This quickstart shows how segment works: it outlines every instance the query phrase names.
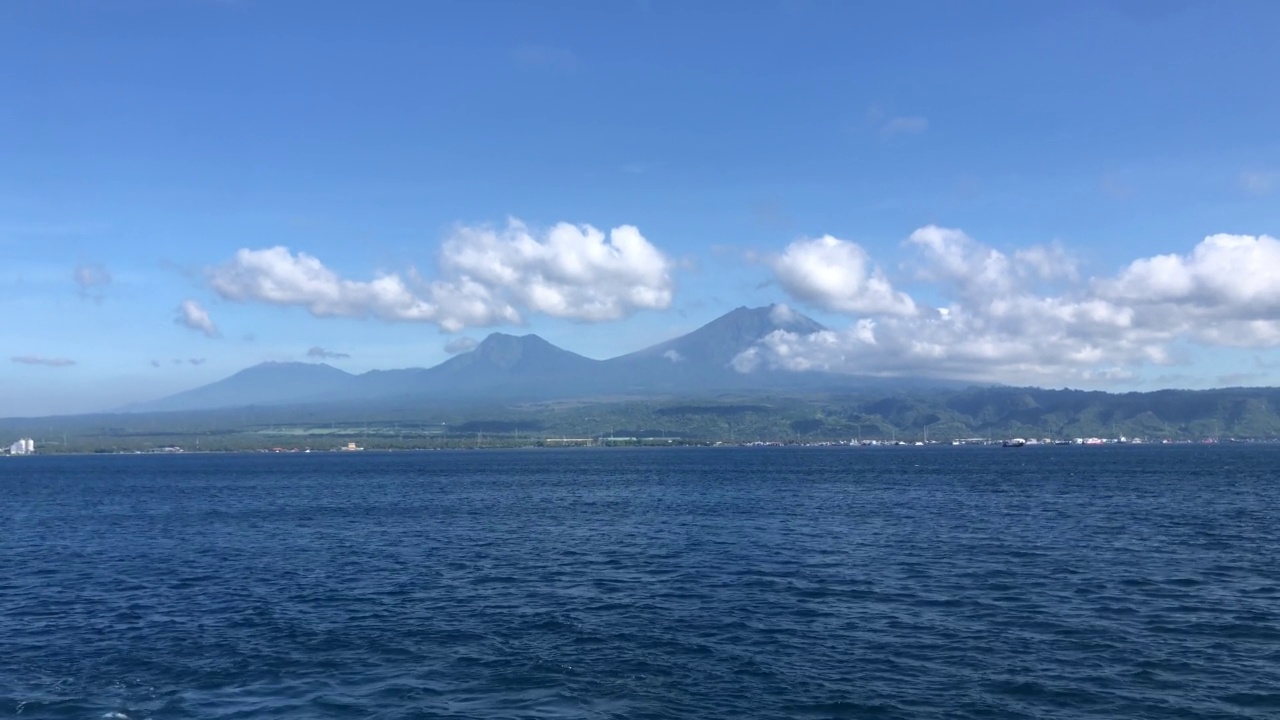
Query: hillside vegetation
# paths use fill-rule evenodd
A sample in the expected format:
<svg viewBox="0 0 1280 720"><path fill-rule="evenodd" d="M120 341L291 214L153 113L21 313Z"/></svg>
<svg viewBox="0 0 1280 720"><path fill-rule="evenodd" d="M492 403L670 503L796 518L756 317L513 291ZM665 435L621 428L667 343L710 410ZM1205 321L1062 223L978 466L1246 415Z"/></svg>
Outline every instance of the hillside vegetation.
<svg viewBox="0 0 1280 720"><path fill-rule="evenodd" d="M543 444L549 439L633 438L659 442L701 442L903 440L1024 437L1058 439L1129 436L1153 440L1195 440L1208 438L1273 439L1280 437L1280 388L1234 388L1198 391L1173 390L1125 394L1028 388L972 388L961 390L922 390L894 394L734 395L670 398L623 398L512 404L417 400L397 402L251 407L221 410L0 420L0 438L32 436L41 452L86 452L146 450L165 447L219 451L284 447L328 449L354 441L366 448L468 447Z"/></svg>

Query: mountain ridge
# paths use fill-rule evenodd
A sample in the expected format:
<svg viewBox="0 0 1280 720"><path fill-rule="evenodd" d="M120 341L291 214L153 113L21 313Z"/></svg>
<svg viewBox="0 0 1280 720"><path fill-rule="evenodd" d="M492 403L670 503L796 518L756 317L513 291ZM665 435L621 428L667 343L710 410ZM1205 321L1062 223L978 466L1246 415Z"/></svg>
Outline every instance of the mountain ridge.
<svg viewBox="0 0 1280 720"><path fill-rule="evenodd" d="M325 363L313 363L297 361L266 361L248 367L218 381L177 393L154 401L126 406L122 411L133 412L175 411L268 404L274 405L305 401L320 391L333 391L345 386L354 375Z"/></svg>
<svg viewBox="0 0 1280 720"><path fill-rule="evenodd" d="M603 360L592 359L557 346L535 334L513 335L501 332L490 333L474 348L428 368L410 368L348 373L324 363L284 362L259 363L215 382L147 403L138 403L123 409L130 412L220 409L232 407L345 402L425 402L434 399L474 398L480 400L524 401L582 398L603 395L640 396L666 394L703 394L716 391L773 391L886 384L884 380L844 375L761 370L746 375L731 367L732 359L774 331L810 333L827 329L820 323L780 304L754 308L738 307L685 334L630 353Z"/></svg>

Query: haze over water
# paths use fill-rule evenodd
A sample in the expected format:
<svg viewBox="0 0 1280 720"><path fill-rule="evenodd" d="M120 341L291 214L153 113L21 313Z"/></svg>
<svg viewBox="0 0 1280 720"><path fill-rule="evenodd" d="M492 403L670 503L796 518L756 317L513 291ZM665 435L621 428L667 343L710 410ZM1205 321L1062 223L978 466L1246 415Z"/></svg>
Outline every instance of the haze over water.
<svg viewBox="0 0 1280 720"><path fill-rule="evenodd" d="M1280 714L1279 447L1219 447L564 450L267 456L109 456L12 458L0 464L0 715L32 718L374 718L1118 718L1272 718Z"/></svg>

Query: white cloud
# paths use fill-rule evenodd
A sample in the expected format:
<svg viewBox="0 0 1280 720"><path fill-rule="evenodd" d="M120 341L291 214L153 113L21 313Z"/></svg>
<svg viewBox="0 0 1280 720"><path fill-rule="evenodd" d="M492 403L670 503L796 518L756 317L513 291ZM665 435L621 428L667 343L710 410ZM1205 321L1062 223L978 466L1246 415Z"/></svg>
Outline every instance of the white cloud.
<svg viewBox="0 0 1280 720"><path fill-rule="evenodd" d="M674 349L669 349L662 354L662 357L673 363L678 363L682 362L686 359L681 353Z"/></svg>
<svg viewBox="0 0 1280 720"><path fill-rule="evenodd" d="M105 297L101 290L111 283L112 277L109 271L103 266L99 264L82 264L76 266L73 272L73 278L78 287L78 291L82 299L92 300L101 303Z"/></svg>
<svg viewBox="0 0 1280 720"><path fill-rule="evenodd" d="M975 299L1005 296L1017 290L1026 289L1044 280L1074 280L1079 278L1075 259L1059 244L1038 245L1016 250L1012 257L1000 251L977 242L960 230L929 225L918 229L906 239L906 245L919 253L913 266L917 279L941 283L962 297Z"/></svg>
<svg viewBox="0 0 1280 720"><path fill-rule="evenodd" d="M260 250L240 249L229 263L210 269L208 275L210 286L224 299L242 302L255 301L271 304L303 306L316 317L373 317L390 321L440 321L443 308L415 293L404 279L395 274L383 274L370 281L345 280L323 265L319 259L306 253L291 253L287 247L278 246ZM514 309L503 314L500 308L495 308L481 288L462 286L456 288L426 287L427 294L449 295L454 301L452 316L481 322L492 321L496 314L514 320Z"/></svg>
<svg viewBox="0 0 1280 720"><path fill-rule="evenodd" d="M587 322L617 320L643 309L666 309L673 301L675 264L631 226L615 227L608 235L588 225L559 224L539 235L514 219L502 230L485 227L459 227L442 245L439 261L441 279L426 281L412 270L405 277L387 272L368 282L343 279L314 256L277 247L260 250L240 249L231 262L207 270L210 285L224 300L302 306L317 317L372 317L389 321L431 322L452 333L468 327L522 323L521 310Z"/></svg>
<svg viewBox="0 0 1280 720"><path fill-rule="evenodd" d="M1079 279L1077 260L1059 243L1055 242L1045 245L1040 245L1019 249L1014 252L1014 267L1025 277L1034 277L1046 280L1058 279L1075 281Z"/></svg>
<svg viewBox="0 0 1280 720"><path fill-rule="evenodd" d="M891 118L882 124L879 131L882 138L888 139L899 136L921 134L929 128L929 121L923 116L899 116Z"/></svg>
<svg viewBox="0 0 1280 720"><path fill-rule="evenodd" d="M1239 182L1241 189L1250 194L1259 196L1269 194L1276 184L1277 173L1258 171L1247 171L1240 174Z"/></svg>
<svg viewBox="0 0 1280 720"><path fill-rule="evenodd" d="M971 311L958 307L925 310L913 317L863 318L847 329L803 335L778 330L734 361L737 368L746 371L762 365L796 371L813 370L885 376L928 376L980 381L1045 383L1084 379L1087 374L1126 364L1168 362L1159 342L1165 336L1125 331L1126 314L1054 300L1017 307L1011 304L995 312Z"/></svg>
<svg viewBox="0 0 1280 720"><path fill-rule="evenodd" d="M992 296L1006 294L1011 290L1015 280L1008 257L995 249L979 244L962 231L930 225L914 231L905 242L921 251L923 261L916 272L920 279L945 283L959 289L962 295Z"/></svg>
<svg viewBox="0 0 1280 720"><path fill-rule="evenodd" d="M476 340L469 337L461 336L449 340L444 346L444 351L449 354L459 354L473 350L479 344Z"/></svg>
<svg viewBox="0 0 1280 720"><path fill-rule="evenodd" d="M529 68L544 68L565 71L574 70L578 65L578 58L573 52L567 49L553 46L530 44L524 44L512 49L512 58L518 66Z"/></svg>
<svg viewBox="0 0 1280 720"><path fill-rule="evenodd" d="M779 283L787 292L798 299L835 312L908 316L916 312L915 304L906 294L896 291L880 269L872 265L866 251L857 244L827 235L819 238L792 242L781 255L773 258L770 264Z"/></svg>
<svg viewBox="0 0 1280 720"><path fill-rule="evenodd" d="M1253 319L1255 320L1231 320L1206 323L1196 328L1193 333L1195 338L1206 344L1231 347L1254 348L1267 348L1280 346L1280 320Z"/></svg>
<svg viewBox="0 0 1280 720"><path fill-rule="evenodd" d="M82 264L76 266L73 273L73 278L81 290L87 290L97 286L104 286L111 283L112 277L109 271L103 266L99 264Z"/></svg>
<svg viewBox="0 0 1280 720"><path fill-rule="evenodd" d="M779 303L774 305L770 308L769 317L772 322L778 325L785 325L794 322L799 318L799 314L794 311L786 304Z"/></svg>
<svg viewBox="0 0 1280 720"><path fill-rule="evenodd" d="M1116 173L1107 173L1100 178L1098 186L1099 191L1105 196L1113 200L1121 201L1131 199L1135 194L1135 190L1134 186L1120 175Z"/></svg>
<svg viewBox="0 0 1280 720"><path fill-rule="evenodd" d="M935 309L906 299L875 311L865 303L835 302L839 289L857 288L871 263L864 253L829 242L819 248L838 247L852 259L818 253L808 261L774 266L780 284L799 299L859 317L849 329L804 335L777 331L737 358L734 366L745 373L764 366L797 371L816 370L892 376L915 375L986 381L1062 384L1068 381L1102 383L1131 377L1134 366L1173 364L1180 339L1212 346L1280 347L1280 242L1268 236L1215 235L1205 239L1187 255L1166 255L1136 260L1115 277L1080 281L1074 261L1064 248L1054 244L1017 250L1009 255L977 242L959 230L928 226L913 232L904 244L918 255L910 267L919 280L930 283L948 303ZM1063 292L1047 293L1042 286L1049 280L1068 284ZM838 274L851 267L863 270L846 281ZM915 313L889 312L910 304Z"/></svg>
<svg viewBox="0 0 1280 720"><path fill-rule="evenodd" d="M629 174L638 175L651 171L661 166L661 163L649 161L633 161L622 165L620 169L625 173Z"/></svg>
<svg viewBox="0 0 1280 720"><path fill-rule="evenodd" d="M39 365L51 367L68 367L78 364L74 360L58 357L52 357L33 355L22 355L12 357L11 361L18 364L35 365Z"/></svg>
<svg viewBox="0 0 1280 720"><path fill-rule="evenodd" d="M1273 237L1218 234L1206 238L1187 255L1168 254L1137 260L1124 269L1115 280L1100 282L1101 293L1106 296L1122 299L1138 304L1174 304L1213 317L1237 319L1263 319L1280 316L1280 241Z"/></svg>
<svg viewBox="0 0 1280 720"><path fill-rule="evenodd" d="M220 335L219 331L206 310L196 300L186 299L179 305L174 323L201 332L207 337L214 338Z"/></svg>
<svg viewBox="0 0 1280 720"><path fill-rule="evenodd" d="M670 306L674 295L673 263L632 226L621 226L611 230L608 237L590 225L557 224L539 239L522 223L512 220L504 230L462 227L443 244L441 266L447 274L471 280L509 296L530 310L557 317L588 321L616 320L642 309L664 309Z"/></svg>
<svg viewBox="0 0 1280 720"><path fill-rule="evenodd" d="M352 357L347 353L330 351L318 346L312 346L306 353L307 357L326 359L346 359Z"/></svg>
<svg viewBox="0 0 1280 720"><path fill-rule="evenodd" d="M882 140L888 140L896 137L921 134L928 130L930 123L926 117L918 115L891 115L883 105L876 103L870 106L865 115L865 126L877 132Z"/></svg>

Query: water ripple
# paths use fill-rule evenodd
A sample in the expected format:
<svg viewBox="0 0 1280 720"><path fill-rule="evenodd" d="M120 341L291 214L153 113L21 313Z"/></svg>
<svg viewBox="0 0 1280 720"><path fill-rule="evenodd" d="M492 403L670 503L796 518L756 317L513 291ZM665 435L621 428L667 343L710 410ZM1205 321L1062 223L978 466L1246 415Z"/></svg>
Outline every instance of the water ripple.
<svg viewBox="0 0 1280 720"><path fill-rule="evenodd" d="M552 451L342 455L26 458L0 464L0 713L27 718L742 718L1273 718L1280 715L1280 536L1275 532L1280 448L997 449Z"/></svg>

